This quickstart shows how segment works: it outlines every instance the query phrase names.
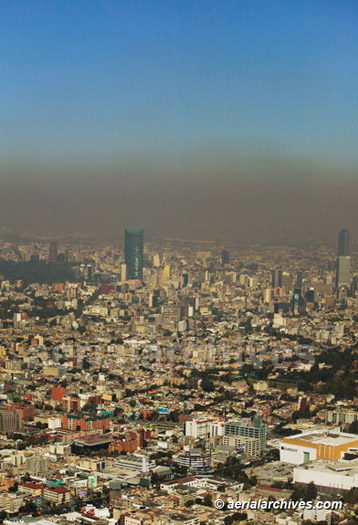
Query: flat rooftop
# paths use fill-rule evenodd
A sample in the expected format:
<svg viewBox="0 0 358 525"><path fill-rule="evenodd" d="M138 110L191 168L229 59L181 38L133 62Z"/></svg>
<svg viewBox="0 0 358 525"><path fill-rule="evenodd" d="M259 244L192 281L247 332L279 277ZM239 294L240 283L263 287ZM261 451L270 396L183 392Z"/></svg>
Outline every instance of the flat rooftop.
<svg viewBox="0 0 358 525"><path fill-rule="evenodd" d="M313 432L305 434L306 433L289 436L285 439L291 439L303 441L314 444L333 446L338 446L348 444L354 441L358 441L358 435L332 431L320 432Z"/></svg>
<svg viewBox="0 0 358 525"><path fill-rule="evenodd" d="M330 474L334 473L343 476L353 476L358 474L358 461L350 462L331 461L321 460L316 460L316 461L305 464L295 467L295 469L320 472Z"/></svg>

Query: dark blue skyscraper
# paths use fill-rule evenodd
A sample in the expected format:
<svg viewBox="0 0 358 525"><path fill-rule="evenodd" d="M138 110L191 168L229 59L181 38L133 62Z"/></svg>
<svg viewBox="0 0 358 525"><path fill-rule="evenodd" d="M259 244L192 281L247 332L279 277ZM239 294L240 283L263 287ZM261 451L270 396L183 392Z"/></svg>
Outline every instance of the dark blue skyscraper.
<svg viewBox="0 0 358 525"><path fill-rule="evenodd" d="M283 273L281 269L271 270L271 283L273 288L282 287L282 273Z"/></svg>
<svg viewBox="0 0 358 525"><path fill-rule="evenodd" d="M230 256L229 252L223 248L221 256L222 263L223 265L228 264L229 264Z"/></svg>
<svg viewBox="0 0 358 525"><path fill-rule="evenodd" d="M303 280L303 272L301 271L297 271L296 283L296 287L298 288L302 288Z"/></svg>
<svg viewBox="0 0 358 525"><path fill-rule="evenodd" d="M143 236L144 230L141 228L125 228L125 263L127 266L127 279L137 279L141 280L143 275Z"/></svg>
<svg viewBox="0 0 358 525"><path fill-rule="evenodd" d="M349 232L347 229L343 229L339 231L338 236L338 257L343 256L349 256Z"/></svg>

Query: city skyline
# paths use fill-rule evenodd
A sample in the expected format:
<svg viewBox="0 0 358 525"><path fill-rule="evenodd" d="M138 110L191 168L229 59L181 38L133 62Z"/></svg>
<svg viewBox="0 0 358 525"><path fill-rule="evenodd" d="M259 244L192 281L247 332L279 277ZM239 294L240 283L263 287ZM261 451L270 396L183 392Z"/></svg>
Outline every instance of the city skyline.
<svg viewBox="0 0 358 525"><path fill-rule="evenodd" d="M1 88L0 182L0 525L70 525L96 521L102 525L192 525L353 523L358 516L358 148L358 75L357 2L322 0L303 2L252 0L31 0L0 1Z"/></svg>

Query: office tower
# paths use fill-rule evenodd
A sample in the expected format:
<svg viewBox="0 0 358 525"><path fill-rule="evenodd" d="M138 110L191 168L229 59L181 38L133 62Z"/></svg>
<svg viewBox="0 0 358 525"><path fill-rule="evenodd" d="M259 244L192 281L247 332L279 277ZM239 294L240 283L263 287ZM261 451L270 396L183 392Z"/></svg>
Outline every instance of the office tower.
<svg viewBox="0 0 358 525"><path fill-rule="evenodd" d="M272 270L271 275L272 273L272 286L273 288L282 287L282 273L283 273L281 269L275 269L277 270Z"/></svg>
<svg viewBox="0 0 358 525"><path fill-rule="evenodd" d="M315 303L316 301L316 291L314 288L310 288L309 291L308 289L305 295L305 298L308 303Z"/></svg>
<svg viewBox="0 0 358 525"><path fill-rule="evenodd" d="M348 286L350 282L350 257L348 256L339 256L337 262L336 284L337 288L341 287L342 286Z"/></svg>
<svg viewBox="0 0 358 525"><path fill-rule="evenodd" d="M296 282L296 287L298 288L302 288L303 280L303 272L301 271L297 271Z"/></svg>
<svg viewBox="0 0 358 525"><path fill-rule="evenodd" d="M160 256L159 254L155 254L153 257L153 266L156 267L160 267L161 262L160 260Z"/></svg>
<svg viewBox="0 0 358 525"><path fill-rule="evenodd" d="M272 289L270 288L266 288L264 292L264 301L265 303L269 303L272 299Z"/></svg>
<svg viewBox="0 0 358 525"><path fill-rule="evenodd" d="M301 294L301 289L299 288L295 288L294 291L291 303L291 310L292 314L297 315L304 313L305 309L305 301Z"/></svg>
<svg viewBox="0 0 358 525"><path fill-rule="evenodd" d="M143 234L144 230L140 228L125 228L125 263L127 266L127 280L135 279L142 280L143 272Z"/></svg>
<svg viewBox="0 0 358 525"><path fill-rule="evenodd" d="M223 265L229 264L230 256L229 252L223 248L221 256L221 260Z"/></svg>
<svg viewBox="0 0 358 525"><path fill-rule="evenodd" d="M169 265L165 265L162 272L162 284L165 284L169 279L170 281L171 273L171 268Z"/></svg>
<svg viewBox="0 0 358 525"><path fill-rule="evenodd" d="M223 442L232 447L232 445L228 438L232 436L246 438L248 439L242 442L247 446L250 445L249 439L256 441L256 450L259 455L265 450L266 446L266 430L260 421L247 419L249 420L232 421L225 423L224 429L224 433ZM235 445L235 441L233 444Z"/></svg>
<svg viewBox="0 0 358 525"><path fill-rule="evenodd" d="M49 261L52 262L56 262L58 253L57 243L56 241L52 241L50 242L49 251Z"/></svg>
<svg viewBox="0 0 358 525"><path fill-rule="evenodd" d="M351 287L351 290L353 295L357 292L358 288L358 278L356 275L353 279Z"/></svg>
<svg viewBox="0 0 358 525"><path fill-rule="evenodd" d="M347 229L343 229L339 231L338 236L338 257L343 256L349 256L349 232Z"/></svg>
<svg viewBox="0 0 358 525"><path fill-rule="evenodd" d="M282 272L281 281L281 286L285 289L286 293L288 293L292 291L293 287L293 280L289 272Z"/></svg>
<svg viewBox="0 0 358 525"><path fill-rule="evenodd" d="M127 266L126 264L122 264L121 267L121 282L125 282L127 279Z"/></svg>
<svg viewBox="0 0 358 525"><path fill-rule="evenodd" d="M87 281L92 282L93 276L93 266L90 264L88 264L87 267Z"/></svg>

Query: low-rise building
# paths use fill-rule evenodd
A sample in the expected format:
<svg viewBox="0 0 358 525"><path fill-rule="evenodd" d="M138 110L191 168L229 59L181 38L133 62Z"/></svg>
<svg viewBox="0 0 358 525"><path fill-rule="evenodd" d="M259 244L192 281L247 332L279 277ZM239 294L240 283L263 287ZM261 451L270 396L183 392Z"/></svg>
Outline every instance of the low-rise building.
<svg viewBox="0 0 358 525"><path fill-rule="evenodd" d="M328 460L338 460L342 458L344 453L348 452L350 448L354 448L358 447L358 436L354 434L342 433L339 428L326 431L312 431L283 438L280 447L280 461L299 465L310 461L319 459Z"/></svg>

